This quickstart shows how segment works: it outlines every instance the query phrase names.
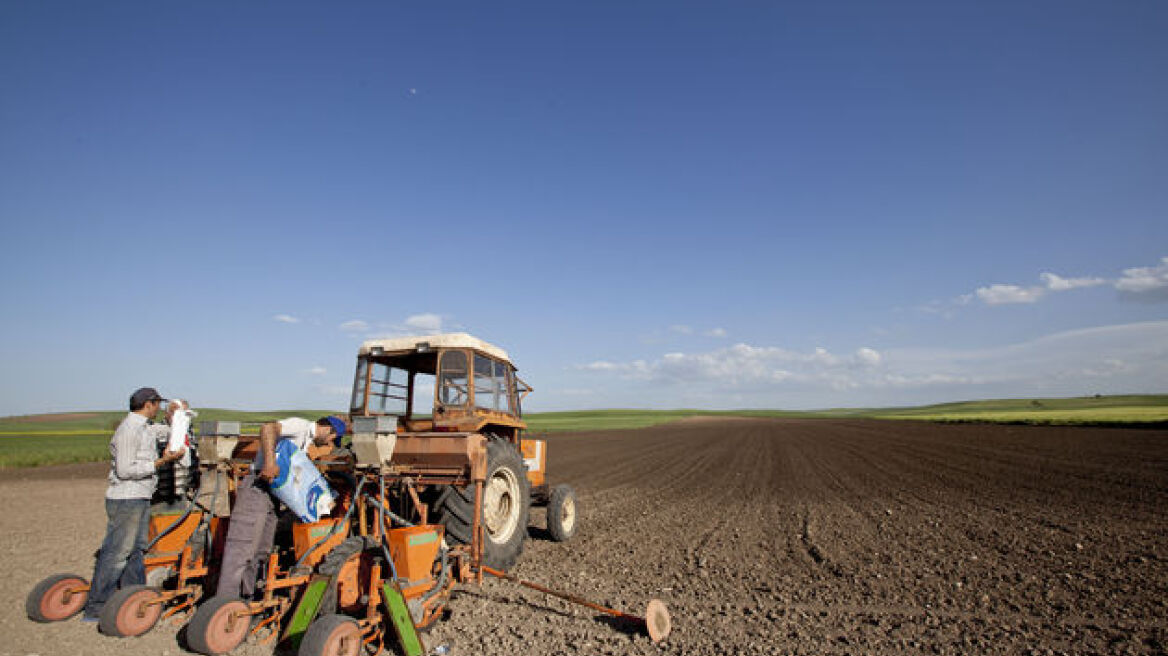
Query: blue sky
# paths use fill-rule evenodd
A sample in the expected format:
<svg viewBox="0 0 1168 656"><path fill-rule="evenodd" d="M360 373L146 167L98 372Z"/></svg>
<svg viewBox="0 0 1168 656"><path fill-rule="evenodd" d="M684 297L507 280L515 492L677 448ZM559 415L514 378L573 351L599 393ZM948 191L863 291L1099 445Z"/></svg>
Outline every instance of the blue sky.
<svg viewBox="0 0 1168 656"><path fill-rule="evenodd" d="M1168 14L1165 2L1058 2L576 3L3 3L0 7L0 301L0 414L121 407L134 387L149 384L203 406L247 408L344 407L357 345L369 336L463 329L506 348L535 389L528 410L610 407L803 408L906 404L973 398L1168 391Z"/></svg>

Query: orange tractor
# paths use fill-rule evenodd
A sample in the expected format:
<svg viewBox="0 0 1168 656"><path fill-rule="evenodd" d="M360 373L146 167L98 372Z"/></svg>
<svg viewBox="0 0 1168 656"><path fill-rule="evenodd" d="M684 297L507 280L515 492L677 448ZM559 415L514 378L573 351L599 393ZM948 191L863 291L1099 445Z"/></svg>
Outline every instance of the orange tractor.
<svg viewBox="0 0 1168 656"><path fill-rule="evenodd" d="M441 618L454 583L481 578L481 565L506 571L518 560L526 535L531 503L549 503L548 533L558 540L570 539L576 531L575 495L568 486L549 487L546 481L546 443L523 439L522 399L529 391L503 350L463 333L368 341L359 350L350 412L352 431L349 496L332 514L345 514L334 544L321 546L319 563L299 557L293 565L284 564L273 554L260 600L217 597L201 605L186 629L190 646L205 654L222 654L231 650L250 633L266 632L300 646L301 653L333 653L338 645L381 647L392 634L398 644L421 644L413 633Z"/></svg>
<svg viewBox="0 0 1168 656"><path fill-rule="evenodd" d="M389 437L391 457L385 465L393 487L402 488L399 506L423 521L430 519L443 526L449 543L471 545L475 536L475 523L480 517L486 532L481 556L485 565L506 570L516 562L522 550L530 505L548 504L547 532L557 541L569 540L576 531L576 504L573 490L565 485L549 487L546 478L546 441L523 438L528 425L522 418L521 402L532 389L519 378L505 350L463 333L366 341L360 348L350 410L354 425L354 449L365 448L375 434L362 429L362 418L380 418L380 434ZM474 512L476 475L482 477L481 513ZM481 471L473 467L480 456L485 457Z"/></svg>

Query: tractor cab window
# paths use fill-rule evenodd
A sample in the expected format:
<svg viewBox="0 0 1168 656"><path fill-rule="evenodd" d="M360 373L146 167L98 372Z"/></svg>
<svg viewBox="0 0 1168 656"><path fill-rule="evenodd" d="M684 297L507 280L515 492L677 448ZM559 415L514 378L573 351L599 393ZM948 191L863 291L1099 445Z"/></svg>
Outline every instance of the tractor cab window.
<svg viewBox="0 0 1168 656"><path fill-rule="evenodd" d="M379 362L373 362L369 378L368 403L367 411L374 414L388 414L403 416L407 414L409 384L408 371Z"/></svg>
<svg viewBox="0 0 1168 656"><path fill-rule="evenodd" d="M350 406L351 413L355 415L364 414L365 404L365 386L369 361L364 358L359 358L354 383Z"/></svg>
<svg viewBox="0 0 1168 656"><path fill-rule="evenodd" d="M406 415L409 387L408 371L384 362L376 362L369 358L359 358L350 405L351 412L356 415L369 414L390 414L400 416Z"/></svg>
<svg viewBox="0 0 1168 656"><path fill-rule="evenodd" d="M439 374L437 380L437 399L436 405L444 405L455 406L466 405L469 401L469 370L466 353L462 351L451 350L443 352L441 357Z"/></svg>
<svg viewBox="0 0 1168 656"><path fill-rule="evenodd" d="M514 371L511 371L514 382L515 380L516 416L522 416L522 401L525 396L533 390L526 382L514 375Z"/></svg>
<svg viewBox="0 0 1168 656"><path fill-rule="evenodd" d="M511 413L510 375L509 367L503 363L491 359L481 355L475 355L475 406L483 409Z"/></svg>

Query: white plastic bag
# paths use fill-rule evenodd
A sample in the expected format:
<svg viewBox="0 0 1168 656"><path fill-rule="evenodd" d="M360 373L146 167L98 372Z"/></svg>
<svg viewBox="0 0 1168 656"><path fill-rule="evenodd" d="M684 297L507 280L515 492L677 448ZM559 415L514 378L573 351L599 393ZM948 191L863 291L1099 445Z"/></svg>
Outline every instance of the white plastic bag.
<svg viewBox="0 0 1168 656"><path fill-rule="evenodd" d="M177 451L181 448L187 448L185 453L178 462L185 467L189 467L191 463L191 456L188 435L192 419L197 413L189 409L189 404L181 399L172 399L169 403L178 404L171 418L170 433L166 449L171 452Z"/></svg>

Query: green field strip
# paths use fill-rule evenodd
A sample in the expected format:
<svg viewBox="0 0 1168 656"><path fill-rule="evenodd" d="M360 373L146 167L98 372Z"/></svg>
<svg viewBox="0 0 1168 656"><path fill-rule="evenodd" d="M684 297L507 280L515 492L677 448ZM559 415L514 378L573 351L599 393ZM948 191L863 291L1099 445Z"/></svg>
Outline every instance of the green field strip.
<svg viewBox="0 0 1168 656"><path fill-rule="evenodd" d="M1047 399L1001 399L970 401L913 407L873 408L842 408L812 411L790 411L761 409L723 410L678 409L674 410L623 409L528 413L524 418L533 434L575 431L630 430L649 427L693 417L742 417L861 418L947 422L973 422L1041 425L1158 427L1168 424L1168 395L1118 395ZM92 413L63 413L0 418L0 468L103 461L108 459L108 438L126 413L109 411ZM224 420L256 424L291 416L314 418L331 413L326 410L248 411L196 408L200 414L195 423L196 431L201 420Z"/></svg>

